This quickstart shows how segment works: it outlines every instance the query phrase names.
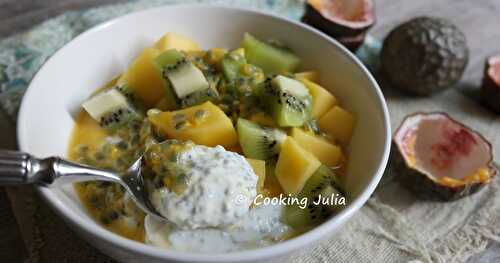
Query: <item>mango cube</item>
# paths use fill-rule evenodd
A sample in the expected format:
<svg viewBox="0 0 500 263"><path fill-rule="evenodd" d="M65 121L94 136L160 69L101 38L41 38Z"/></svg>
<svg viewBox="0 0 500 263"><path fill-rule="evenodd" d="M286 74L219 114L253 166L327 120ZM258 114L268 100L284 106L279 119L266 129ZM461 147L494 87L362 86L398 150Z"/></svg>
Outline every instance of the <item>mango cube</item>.
<svg viewBox="0 0 500 263"><path fill-rule="evenodd" d="M319 85L306 79L302 79L302 81L312 97L312 106L311 115L314 119L318 119L324 115L327 111L337 104L337 99L328 91Z"/></svg>
<svg viewBox="0 0 500 263"><path fill-rule="evenodd" d="M247 158L246 159L251 166L252 166L253 170L258 177L257 187L257 191L258 193L262 193L264 189L264 183L266 179L266 165L265 161Z"/></svg>
<svg viewBox="0 0 500 263"><path fill-rule="evenodd" d="M160 72L155 67L152 60L162 52L154 48L146 48L130 65L120 78L117 80L118 85L123 84L128 84L132 91L148 108L152 107L161 99L165 96L165 90Z"/></svg>
<svg viewBox="0 0 500 263"><path fill-rule="evenodd" d="M154 47L162 52L163 52L169 49L175 49L179 51L196 51L200 50L200 48L198 44L192 40L186 37L176 33L173 33L169 32L171 33L166 33L162 38L155 43Z"/></svg>
<svg viewBox="0 0 500 263"><path fill-rule="evenodd" d="M220 108L208 101L200 105L193 106L182 110L149 114L148 117L151 122L158 130L162 134L167 138L182 140L190 140L195 143L212 147L218 145L226 147L231 147L237 144L237 133L231 121Z"/></svg>
<svg viewBox="0 0 500 263"><path fill-rule="evenodd" d="M315 83L319 83L320 81L320 73L317 71L306 71L304 72L300 72L295 74L295 77L299 79L305 79Z"/></svg>
<svg viewBox="0 0 500 263"><path fill-rule="evenodd" d="M291 135L297 142L301 147L311 153L323 164L329 166L337 166L343 158L342 149L338 146L328 141L320 136L316 135L312 133L306 132L298 128L293 128L291 134Z"/></svg>
<svg viewBox="0 0 500 263"><path fill-rule="evenodd" d="M336 140L337 140L344 145L348 145L351 138L355 122L354 116L349 112L338 106L335 106L320 118L318 124L321 130L332 136Z"/></svg>
<svg viewBox="0 0 500 263"><path fill-rule="evenodd" d="M288 137L283 144L281 150L275 169L276 176L283 190L287 194L296 195L300 193L306 182L320 166L321 163L315 156L304 149L292 138Z"/></svg>

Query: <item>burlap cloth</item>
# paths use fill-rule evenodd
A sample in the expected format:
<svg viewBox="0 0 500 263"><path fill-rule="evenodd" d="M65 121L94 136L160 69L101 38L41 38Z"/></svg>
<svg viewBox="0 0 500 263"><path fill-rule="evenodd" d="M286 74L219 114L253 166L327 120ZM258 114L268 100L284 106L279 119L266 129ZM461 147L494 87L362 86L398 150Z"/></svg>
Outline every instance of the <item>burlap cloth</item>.
<svg viewBox="0 0 500 263"><path fill-rule="evenodd" d="M389 169L373 197L340 231L332 235L315 248L295 258L292 262L463 262L480 258L476 254L483 252L489 245L494 246L500 244L500 181L497 176L486 188L473 196L452 202L425 201L399 185L396 174ZM205 2L238 5L266 10L296 19L303 13L303 1L298 0L278 1L209 1L158 0L154 1L140 1L77 12L70 12L52 19L29 31L0 41L0 104L15 123L18 105L24 91L33 75L51 54L82 31L98 23L129 12L154 6L184 2ZM10 188L9 193L16 217L33 262L114 262L80 239L28 188ZM500 156L500 119L480 106L477 101L477 88L480 82L484 56L495 51L487 49L472 49L469 66L463 81L454 89L431 98L417 99L403 95L390 87L380 78L381 85L389 104L394 129L407 114L419 111L444 111L479 131L491 141L494 146L496 156ZM371 37L358 54L372 69L377 74L377 54L380 43ZM480 10L485 15L498 15L494 8L486 6ZM454 7L459 13L466 1L451 1L457 3ZM466 33L470 33L467 21L458 21L466 26ZM469 39L473 46L477 46L479 39ZM394 16L399 19L396 7ZM499 43L499 37L492 43Z"/></svg>

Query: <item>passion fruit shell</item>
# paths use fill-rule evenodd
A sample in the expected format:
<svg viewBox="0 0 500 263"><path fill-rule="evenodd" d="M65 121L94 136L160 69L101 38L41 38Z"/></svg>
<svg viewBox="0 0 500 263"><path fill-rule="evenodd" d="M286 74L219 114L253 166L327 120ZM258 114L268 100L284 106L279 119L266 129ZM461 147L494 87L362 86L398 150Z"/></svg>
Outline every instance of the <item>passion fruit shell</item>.
<svg viewBox="0 0 500 263"><path fill-rule="evenodd" d="M429 96L447 89L455 85L461 78L468 62L469 51L467 46L465 34L456 26L446 19L435 17L417 17L398 26L390 32L384 41L381 54L382 69L394 87L411 94L421 96Z"/></svg>
<svg viewBox="0 0 500 263"><path fill-rule="evenodd" d="M487 107L499 114L500 114L500 54L489 58L486 63L481 93L482 100Z"/></svg>
<svg viewBox="0 0 500 263"><path fill-rule="evenodd" d="M444 113L417 113L406 118L394 134L394 145L392 157L392 163L393 167L401 178L400 182L410 189L428 199L455 200L473 194L489 183L496 173L492 163L493 157L491 144L479 133L471 129Z"/></svg>
<svg viewBox="0 0 500 263"><path fill-rule="evenodd" d="M375 16L373 0L308 0L306 6L305 14L302 18L303 22L312 26L332 37L336 39L352 51L356 51L364 41L366 31L375 24Z"/></svg>

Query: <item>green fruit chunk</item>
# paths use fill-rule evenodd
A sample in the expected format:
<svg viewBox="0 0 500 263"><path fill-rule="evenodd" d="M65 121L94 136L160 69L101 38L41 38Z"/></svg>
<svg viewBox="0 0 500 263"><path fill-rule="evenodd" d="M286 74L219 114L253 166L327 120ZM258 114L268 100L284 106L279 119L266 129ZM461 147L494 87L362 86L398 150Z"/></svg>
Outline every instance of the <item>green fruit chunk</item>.
<svg viewBox="0 0 500 263"><path fill-rule="evenodd" d="M166 103L178 107L183 108L199 104L218 97L218 93L216 87L219 78L211 77L207 80L204 74L195 64L188 60L184 54L174 49L170 49L159 55L154 62L156 66L161 72L167 92Z"/></svg>
<svg viewBox="0 0 500 263"><path fill-rule="evenodd" d="M279 153L281 144L286 138L286 134L282 130L264 127L244 119L239 118L237 122L237 130L240 144L244 153L247 158L262 160L268 160L276 157Z"/></svg>
<svg viewBox="0 0 500 263"><path fill-rule="evenodd" d="M237 80L240 75L241 69L246 63L246 58L245 60L244 52L240 52L243 50L235 50L225 55L221 62L222 70L226 79L233 82Z"/></svg>
<svg viewBox="0 0 500 263"><path fill-rule="evenodd" d="M293 228L298 229L310 226L314 226L319 224L323 222L327 219L332 215L331 211L325 206L316 206L312 204L308 204L306 208L302 209L299 205L290 205L285 207L284 214L284 222Z"/></svg>
<svg viewBox="0 0 500 263"><path fill-rule="evenodd" d="M314 198L316 196L327 186L333 186L338 189L340 189L340 180L330 168L322 164L318 169L307 181L305 185L300 194L300 196L305 197L310 197Z"/></svg>
<svg viewBox="0 0 500 263"><path fill-rule="evenodd" d="M307 206L303 209L298 205L290 205L285 208L284 218L286 223L295 228L299 228L316 225L321 223L328 218L335 212L339 210L339 207L331 203L326 204L321 201L327 199L331 202L331 196L339 198L343 197L344 195L340 189L340 184L338 178L331 169L324 165L321 165L318 169L307 181L303 189L299 195L299 198L307 198Z"/></svg>
<svg viewBox="0 0 500 263"><path fill-rule="evenodd" d="M267 80L264 84L261 98L267 110L279 126L284 127L296 127L303 126L305 122L309 120L311 111L312 99L308 91L302 83L296 80L280 75L271 80Z"/></svg>
<svg viewBox="0 0 500 263"><path fill-rule="evenodd" d="M217 89L217 86L219 82L220 78L217 74L213 76L206 79L208 80L209 86L207 89L197 91L192 93L188 95L184 98L179 100L180 106L181 108L185 108L196 105L202 104L204 102L209 101L216 102L219 98L219 93Z"/></svg>
<svg viewBox="0 0 500 263"><path fill-rule="evenodd" d="M125 95L121 93L118 89L114 88L96 94L82 104L82 106L93 119L99 122L100 126L109 130L114 130L124 126L128 123L135 120L141 120L143 116L130 102Z"/></svg>
<svg viewBox="0 0 500 263"><path fill-rule="evenodd" d="M248 62L257 66L263 69L266 74L278 74L287 72L294 73L300 63L300 58L288 50L265 43L259 40L251 35L246 33L241 44L245 51L245 55Z"/></svg>

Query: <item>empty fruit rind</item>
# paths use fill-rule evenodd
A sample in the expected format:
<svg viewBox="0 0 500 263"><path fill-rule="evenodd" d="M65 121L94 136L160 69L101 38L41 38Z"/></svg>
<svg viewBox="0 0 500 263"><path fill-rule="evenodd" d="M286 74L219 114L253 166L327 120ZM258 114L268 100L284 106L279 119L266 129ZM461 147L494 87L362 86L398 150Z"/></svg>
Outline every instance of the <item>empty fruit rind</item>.
<svg viewBox="0 0 500 263"><path fill-rule="evenodd" d="M489 182L495 174L492 164L492 151L490 143L477 132L450 118L447 114L442 113L413 114L404 120L401 126L396 132L394 139L396 152L394 156L396 167L399 171L400 176L404 178L403 182L413 189L423 193L434 194L444 200L456 199L474 193Z"/></svg>

